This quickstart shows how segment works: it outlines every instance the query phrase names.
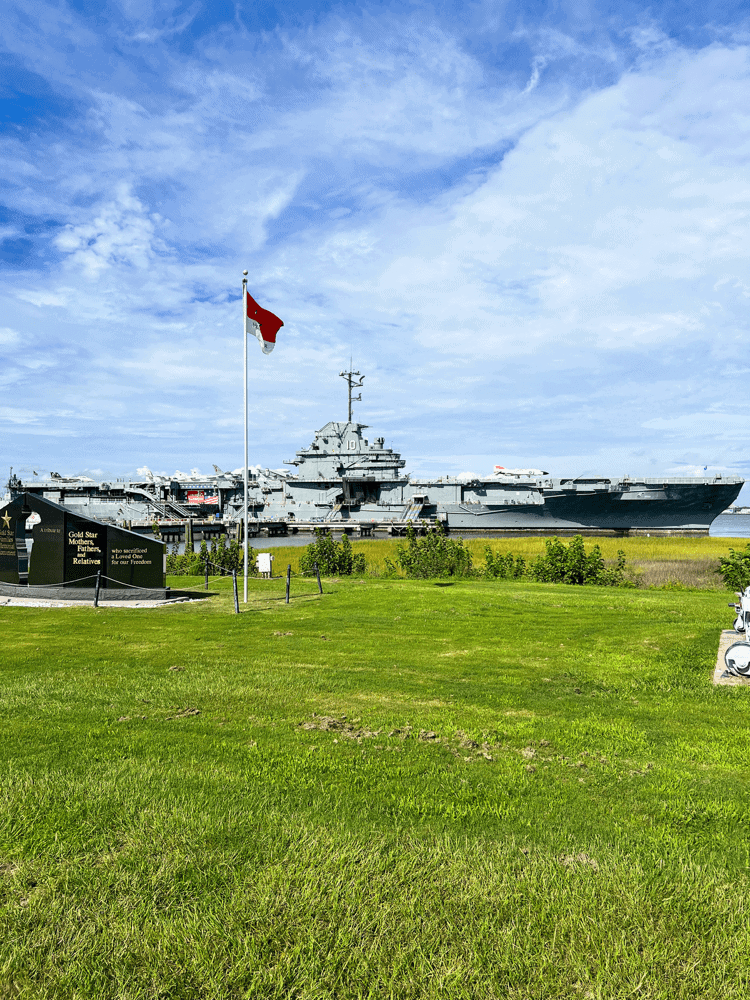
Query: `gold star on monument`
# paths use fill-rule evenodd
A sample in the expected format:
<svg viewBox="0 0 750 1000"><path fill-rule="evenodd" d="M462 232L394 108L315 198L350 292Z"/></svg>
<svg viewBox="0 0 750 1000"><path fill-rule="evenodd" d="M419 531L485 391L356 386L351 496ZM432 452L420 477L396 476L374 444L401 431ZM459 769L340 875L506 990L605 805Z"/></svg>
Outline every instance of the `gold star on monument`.
<svg viewBox="0 0 750 1000"><path fill-rule="evenodd" d="M10 517L7 513L3 515L2 519L5 528L9 528L10 527L11 519Z"/></svg>

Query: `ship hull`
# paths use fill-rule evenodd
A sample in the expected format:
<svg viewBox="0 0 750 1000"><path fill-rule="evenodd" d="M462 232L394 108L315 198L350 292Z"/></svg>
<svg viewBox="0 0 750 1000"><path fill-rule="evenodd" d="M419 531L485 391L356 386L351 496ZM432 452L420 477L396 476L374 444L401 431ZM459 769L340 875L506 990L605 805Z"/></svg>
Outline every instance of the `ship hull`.
<svg viewBox="0 0 750 1000"><path fill-rule="evenodd" d="M672 483L661 480L657 486L641 481L637 490L612 490L606 487L589 491L572 487L566 491L556 488L538 490L533 503L516 502L509 504L476 501L430 502L428 496L417 509L405 498L397 503L345 504L337 508L297 501L293 504L271 500L259 513L261 518L291 520L298 524L319 523L333 526L347 524L405 525L410 521L440 521L447 530L482 532L512 532L541 534L570 533L657 533L706 534L712 522L738 495L742 482L690 482ZM479 490L492 495L495 483L474 484L472 496ZM430 484L422 482L420 488L428 495Z"/></svg>
<svg viewBox="0 0 750 1000"><path fill-rule="evenodd" d="M713 521L738 495L742 483L718 485L688 484L668 487L666 499L650 500L622 499L620 494L601 493L587 496L581 493L574 496L544 495L544 503L509 507L496 507L492 505L448 504L435 508L436 516L444 515L444 522L449 529L476 530L512 530L551 533L562 530L600 530L618 533L644 531L707 533Z"/></svg>

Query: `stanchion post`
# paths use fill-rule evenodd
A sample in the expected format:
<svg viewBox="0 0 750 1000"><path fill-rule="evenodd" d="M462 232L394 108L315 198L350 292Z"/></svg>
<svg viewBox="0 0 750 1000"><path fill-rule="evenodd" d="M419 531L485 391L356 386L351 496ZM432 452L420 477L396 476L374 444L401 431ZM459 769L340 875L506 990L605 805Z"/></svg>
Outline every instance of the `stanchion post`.
<svg viewBox="0 0 750 1000"><path fill-rule="evenodd" d="M286 601L287 605L290 601L290 595L291 573L291 564L288 564L286 578Z"/></svg>
<svg viewBox="0 0 750 1000"><path fill-rule="evenodd" d="M101 581L101 570L97 571L95 586L94 605L95 608L98 607L99 598Z"/></svg>
<svg viewBox="0 0 750 1000"><path fill-rule="evenodd" d="M207 558L204 562L205 584L205 590L208 590L209 578L209 564Z"/></svg>
<svg viewBox="0 0 750 1000"><path fill-rule="evenodd" d="M316 575L319 592L322 595L323 591L320 575L319 568L316 561L314 564L314 570Z"/></svg>
<svg viewBox="0 0 750 1000"><path fill-rule="evenodd" d="M234 603L235 613L239 615L239 599L238 595L237 572L235 568L232 572L233 582L233 589Z"/></svg>

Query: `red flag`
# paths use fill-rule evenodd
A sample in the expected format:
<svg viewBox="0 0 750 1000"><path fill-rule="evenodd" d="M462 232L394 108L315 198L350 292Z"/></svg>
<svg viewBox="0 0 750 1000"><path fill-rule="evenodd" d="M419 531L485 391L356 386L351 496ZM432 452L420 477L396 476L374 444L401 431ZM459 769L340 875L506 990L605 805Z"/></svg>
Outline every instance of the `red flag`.
<svg viewBox="0 0 750 1000"><path fill-rule="evenodd" d="M254 324L254 332L261 345L263 352L269 354L275 345L277 332L283 325L283 321L271 312L262 308L246 290L246 318Z"/></svg>

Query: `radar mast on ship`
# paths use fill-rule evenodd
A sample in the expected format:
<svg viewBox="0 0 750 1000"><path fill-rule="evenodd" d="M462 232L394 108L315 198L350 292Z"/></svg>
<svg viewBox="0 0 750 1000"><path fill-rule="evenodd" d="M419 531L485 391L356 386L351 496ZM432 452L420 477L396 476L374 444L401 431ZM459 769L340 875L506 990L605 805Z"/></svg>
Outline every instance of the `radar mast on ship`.
<svg viewBox="0 0 750 1000"><path fill-rule="evenodd" d="M340 377L344 378L347 382L348 388L348 422L352 423L352 402L357 401L361 401L361 393L356 396L351 395L353 388L361 388L365 377L358 371L353 371L350 362L350 371L340 371Z"/></svg>

